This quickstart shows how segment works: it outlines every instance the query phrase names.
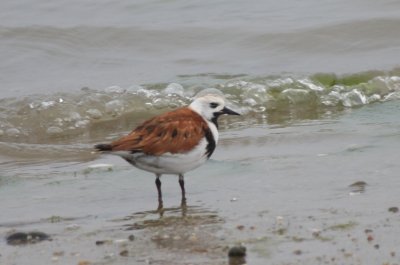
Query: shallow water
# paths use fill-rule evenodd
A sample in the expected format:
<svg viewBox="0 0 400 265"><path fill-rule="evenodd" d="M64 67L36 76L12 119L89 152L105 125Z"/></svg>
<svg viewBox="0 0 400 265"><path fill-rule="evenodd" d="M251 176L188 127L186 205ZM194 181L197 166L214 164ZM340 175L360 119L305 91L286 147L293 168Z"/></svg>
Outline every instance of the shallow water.
<svg viewBox="0 0 400 265"><path fill-rule="evenodd" d="M204 73L262 75L266 74L332 72L340 74L372 70L388 70L398 65L397 55L399 51L398 25L400 17L398 1L386 0L378 2L369 0L337 1L323 1L309 0L296 3L292 1L221 1L203 1L199 3L179 1L121 1L117 3L106 0L87 3L64 1L53 2L25 0L24 2L2 1L0 19L0 76L2 97L23 96L27 94L69 91L76 91L83 87L102 88L114 85L125 87L132 85L166 82L176 82L176 76Z"/></svg>
<svg viewBox="0 0 400 265"><path fill-rule="evenodd" d="M318 2L310 0L297 3L290 1L245 2L224 1L193 3L185 1L157 1L74 3L64 1L35 3L27 0L22 2L1 1L0 6L0 207L0 264L77 264L86 261L97 264L235 264L226 257L230 246L241 244L247 247L247 264L394 264L398 263L399 226L397 193L400 187L398 176L400 72L396 55L399 51L397 1L350 1ZM221 140L211 160L201 167L186 174L188 205L181 207L179 186L176 176L163 176L164 212L157 211L157 198L153 175L136 169L117 157L91 153L94 143L110 141L128 132L146 118L188 104L198 90L215 86L224 92L232 108L243 113L241 117L220 117ZM19 247L7 245L5 237L15 231L41 231L49 234L53 240Z"/></svg>
<svg viewBox="0 0 400 265"><path fill-rule="evenodd" d="M180 194L176 176L162 177L165 209L161 216L158 212L154 176L133 168L117 157L92 155L87 161L62 162L40 162L8 169L2 177L2 219L0 231L3 235L15 229L24 231L37 230L52 234L53 241L19 248L2 244L2 259L7 263L20 263L29 258L32 264L54 260L61 264L71 264L84 260L114 264L123 264L127 261L139 264L150 262L162 264L227 264L227 247L240 243L247 247L247 262L251 264L265 264L266 259L275 264L317 264L322 260L332 264L347 262L362 264L378 263L382 261L395 262L398 242L398 214L387 211L391 207L398 207L397 192L399 188L397 155L399 132L397 116L400 106L397 100L348 110L332 118L298 121L286 126L270 125L242 126L222 131L221 141L212 160L197 170L186 174L188 200L186 208L180 208ZM103 163L113 164L112 169L105 168L89 169L90 165ZM361 181L366 183L365 189L358 190L350 185ZM95 241L107 240L104 245L96 246ZM134 242L126 241L130 234L135 236ZM42 249L39 256L35 254L38 248ZM126 250L129 256L118 254Z"/></svg>

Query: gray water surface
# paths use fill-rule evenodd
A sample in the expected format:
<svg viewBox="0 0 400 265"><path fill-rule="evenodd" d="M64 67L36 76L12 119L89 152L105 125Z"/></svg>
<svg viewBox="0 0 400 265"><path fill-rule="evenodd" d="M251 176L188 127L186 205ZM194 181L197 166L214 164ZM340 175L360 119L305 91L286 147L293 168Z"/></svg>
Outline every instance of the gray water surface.
<svg viewBox="0 0 400 265"><path fill-rule="evenodd" d="M398 65L399 43L398 35L399 5L398 1L320 1L310 0L298 2L290 1L204 1L200 2L186 1L98 1L94 2L68 1L28 1L21 2L5 1L0 2L0 65L1 97L20 96L30 94L77 90L83 87L102 88L114 85L126 86L146 83L173 82L180 75L208 73L264 75L286 72L302 73L333 72L340 74L371 70L388 70Z"/></svg>

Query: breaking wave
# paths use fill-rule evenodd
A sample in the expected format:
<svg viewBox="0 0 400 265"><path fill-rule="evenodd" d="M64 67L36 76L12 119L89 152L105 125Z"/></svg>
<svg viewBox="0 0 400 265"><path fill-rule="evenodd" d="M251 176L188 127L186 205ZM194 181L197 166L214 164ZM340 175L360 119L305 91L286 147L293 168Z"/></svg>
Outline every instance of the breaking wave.
<svg viewBox="0 0 400 265"><path fill-rule="evenodd" d="M80 92L72 94L64 93L59 93L51 95L35 95L22 98L6 98L0 100L0 141L7 142L21 142L44 143L55 139L60 140L76 136L85 137L92 140L97 137L101 138L115 131L116 126L129 130L132 126L146 118L167 110L187 105L195 94L206 87L215 87L221 90L226 96L233 108L248 116L247 122L254 123L278 123L289 119L308 119L326 113L339 113L343 109L359 107L374 103L400 99L400 68L389 72L382 72L374 71L342 76L338 76L334 74L316 74L304 77L286 76L251 77L243 76L221 76L210 74L200 75L196 77L180 76L182 82L167 84L136 85L129 87L110 86L104 89L83 88ZM200 86L192 83L200 77L208 79ZM250 119L261 115L265 119Z"/></svg>

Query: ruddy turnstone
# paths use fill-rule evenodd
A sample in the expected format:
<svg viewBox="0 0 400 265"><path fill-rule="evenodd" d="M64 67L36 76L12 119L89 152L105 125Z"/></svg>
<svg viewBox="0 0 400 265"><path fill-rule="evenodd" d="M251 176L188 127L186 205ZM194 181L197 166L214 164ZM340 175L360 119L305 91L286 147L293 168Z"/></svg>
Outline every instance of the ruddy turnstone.
<svg viewBox="0 0 400 265"><path fill-rule="evenodd" d="M103 152L118 155L137 168L156 174L156 184L158 192L159 208L162 208L162 200L161 183L160 178L162 174L175 174L179 176L179 182L182 194L182 203L186 202L184 182L184 173L185 173L198 167L208 160L214 151L218 140L218 125L217 121L218 117L224 114L235 115L240 115L240 114L226 107L223 95L217 93L201 94L201 91L189 106L180 108L160 115L152 118L144 122L135 129L129 134L108 144L99 144L95 146L96 149Z"/></svg>

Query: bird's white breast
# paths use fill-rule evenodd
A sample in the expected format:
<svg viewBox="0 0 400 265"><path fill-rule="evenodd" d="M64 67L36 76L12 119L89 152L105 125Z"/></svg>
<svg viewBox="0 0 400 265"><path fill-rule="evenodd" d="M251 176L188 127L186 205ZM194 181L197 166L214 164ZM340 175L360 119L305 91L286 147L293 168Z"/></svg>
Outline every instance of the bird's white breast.
<svg viewBox="0 0 400 265"><path fill-rule="evenodd" d="M204 163L208 158L206 154L207 140L203 138L198 145L194 147L191 151L184 153L175 153L177 154L166 153L159 156L147 155L143 153L136 153L118 152L114 153L124 158L130 163L136 167L140 169L158 174L183 174L198 167Z"/></svg>

